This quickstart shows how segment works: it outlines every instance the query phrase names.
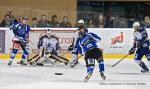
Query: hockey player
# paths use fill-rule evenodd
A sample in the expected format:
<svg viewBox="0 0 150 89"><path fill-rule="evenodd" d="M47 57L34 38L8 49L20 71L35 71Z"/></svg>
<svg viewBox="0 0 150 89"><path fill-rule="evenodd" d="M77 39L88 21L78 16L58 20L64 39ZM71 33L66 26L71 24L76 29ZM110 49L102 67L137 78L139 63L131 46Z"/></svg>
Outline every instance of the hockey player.
<svg viewBox="0 0 150 89"><path fill-rule="evenodd" d="M88 30L84 24L84 19L83 21L82 19L78 21L78 28L75 32L75 37L73 39L73 43L69 46L68 51L72 51L72 58L71 67L77 66L75 65L78 64L78 57L77 46L75 45L77 45L80 38L79 35L79 33L81 29L85 30L85 32L88 32Z"/></svg>
<svg viewBox="0 0 150 89"><path fill-rule="evenodd" d="M14 24L10 29L12 30L14 34L13 43L13 48L10 55L10 59L8 63L8 65L11 65L13 60L14 60L15 56L17 53L20 47L21 47L22 51L23 49L22 58L20 62L21 65L27 65L25 62L28 55L28 50L26 48L27 44L29 40L29 35L30 27L31 26L27 25L28 19L29 18L25 16L24 18L23 16L22 22Z"/></svg>
<svg viewBox="0 0 150 89"><path fill-rule="evenodd" d="M104 63L102 50L99 49L97 45L97 42L101 40L101 38L97 35L93 33L88 33L81 29L79 35L80 39L77 46L77 51L86 57L84 58L86 63L87 71L87 75L84 80L84 82L87 82L90 78L92 76L95 64L95 61L96 59L99 65L99 71L102 79L105 80L106 76L104 74Z"/></svg>
<svg viewBox="0 0 150 89"><path fill-rule="evenodd" d="M34 59L38 56L38 57L35 61L36 63L39 59L44 58L45 61L45 58L51 61L51 59L55 60L55 62L63 62L66 66L68 64L69 60L65 58L58 55L58 50L60 50L61 49L59 43L58 38L56 36L52 35L48 36L47 34L42 36L41 36L38 43L38 48L41 52L41 54L38 54L33 57L30 61ZM37 63L35 64L39 65L43 66L43 62L39 62L41 63ZM50 62L53 64L55 63Z"/></svg>
<svg viewBox="0 0 150 89"><path fill-rule="evenodd" d="M150 43L149 41L148 34L145 28L141 27L140 26L139 22L134 22L133 25L134 30L133 37L134 35L134 40L133 47L129 50L129 54L134 54L135 52L135 57L134 58L135 62L137 62L142 69L141 71L142 73L149 72L149 69L148 68L142 60L141 60L144 55L145 55L148 61L150 62L150 51L149 47Z"/></svg>

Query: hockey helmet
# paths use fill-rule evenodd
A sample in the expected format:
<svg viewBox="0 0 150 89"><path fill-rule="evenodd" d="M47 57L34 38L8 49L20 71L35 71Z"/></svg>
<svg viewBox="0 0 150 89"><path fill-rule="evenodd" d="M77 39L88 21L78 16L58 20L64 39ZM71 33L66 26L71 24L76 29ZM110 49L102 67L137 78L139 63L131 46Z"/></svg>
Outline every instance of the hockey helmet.
<svg viewBox="0 0 150 89"><path fill-rule="evenodd" d="M140 27L140 23L138 22L134 22L133 25L133 27Z"/></svg>
<svg viewBox="0 0 150 89"><path fill-rule="evenodd" d="M78 24L84 24L84 19L83 21L82 19L78 21Z"/></svg>

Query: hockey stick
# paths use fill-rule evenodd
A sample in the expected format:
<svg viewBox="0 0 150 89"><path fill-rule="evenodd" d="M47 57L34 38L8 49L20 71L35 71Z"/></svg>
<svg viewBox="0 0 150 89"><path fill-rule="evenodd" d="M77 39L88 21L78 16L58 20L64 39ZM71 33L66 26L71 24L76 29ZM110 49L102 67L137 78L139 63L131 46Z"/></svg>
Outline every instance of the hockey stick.
<svg viewBox="0 0 150 89"><path fill-rule="evenodd" d="M64 70L66 71L59 73L61 72L56 72L53 74L58 75L62 75L67 72L69 72L67 71L71 68L70 67L66 69ZM81 54L76 60L80 59L82 56Z"/></svg>
<svg viewBox="0 0 150 89"><path fill-rule="evenodd" d="M123 58L121 58L118 62L111 66L114 67L118 64L130 54L126 54Z"/></svg>

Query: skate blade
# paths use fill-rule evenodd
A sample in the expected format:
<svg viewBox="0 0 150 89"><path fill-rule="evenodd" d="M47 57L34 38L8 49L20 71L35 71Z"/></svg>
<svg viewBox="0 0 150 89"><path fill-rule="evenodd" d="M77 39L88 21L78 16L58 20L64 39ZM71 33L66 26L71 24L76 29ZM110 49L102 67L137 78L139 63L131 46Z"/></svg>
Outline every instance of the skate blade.
<svg viewBox="0 0 150 89"><path fill-rule="evenodd" d="M89 78L90 79L92 75L92 73L90 73L85 77L84 82L88 82Z"/></svg>
<svg viewBox="0 0 150 89"><path fill-rule="evenodd" d="M104 81L106 78L106 76L101 77Z"/></svg>

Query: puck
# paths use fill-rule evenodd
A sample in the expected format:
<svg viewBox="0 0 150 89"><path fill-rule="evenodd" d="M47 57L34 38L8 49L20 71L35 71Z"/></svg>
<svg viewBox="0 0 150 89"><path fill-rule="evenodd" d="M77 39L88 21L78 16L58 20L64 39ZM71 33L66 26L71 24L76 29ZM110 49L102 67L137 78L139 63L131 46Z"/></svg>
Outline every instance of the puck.
<svg viewBox="0 0 150 89"><path fill-rule="evenodd" d="M63 75L63 73L55 73L55 75Z"/></svg>

